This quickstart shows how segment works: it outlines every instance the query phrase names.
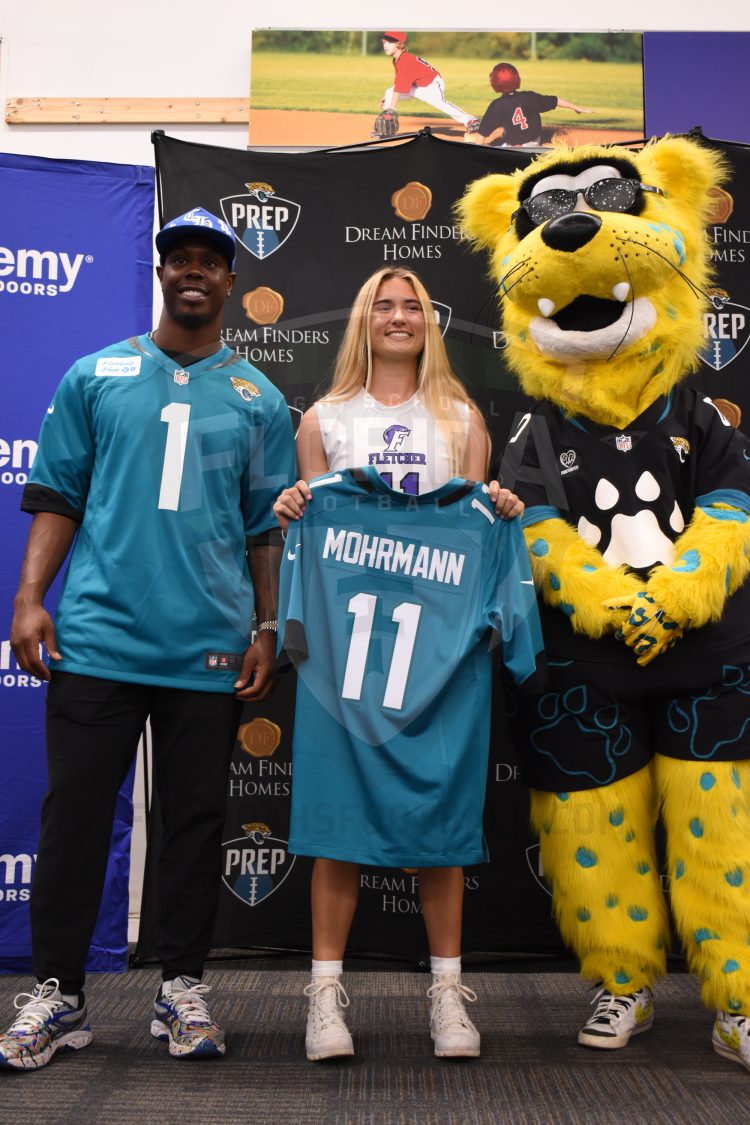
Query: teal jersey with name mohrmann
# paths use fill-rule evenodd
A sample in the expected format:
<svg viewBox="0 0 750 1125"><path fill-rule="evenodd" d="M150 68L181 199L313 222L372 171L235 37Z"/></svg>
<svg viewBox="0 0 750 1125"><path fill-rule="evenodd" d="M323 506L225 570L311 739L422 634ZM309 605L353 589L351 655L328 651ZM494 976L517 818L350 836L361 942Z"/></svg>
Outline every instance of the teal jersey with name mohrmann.
<svg viewBox="0 0 750 1125"><path fill-rule="evenodd" d="M280 644L299 671L293 745L293 781L290 850L296 853L387 866L435 866L472 864L483 860L482 817L488 755L492 653L500 640L503 660L516 682L532 686L542 646L533 584L519 520L497 520L485 486L453 478L435 491L417 497L389 490L375 467L331 473L311 483L312 499L303 518L290 526L282 562L280 609Z"/></svg>
<svg viewBox="0 0 750 1125"><path fill-rule="evenodd" d="M197 690L231 692L250 634L255 601L245 556L246 538L276 526L271 504L294 477L294 444L288 408L282 395L266 378L227 347L183 369L142 335L78 360L61 381L42 425L38 451L21 506L28 511L58 511L80 520L56 618L57 643L62 657L52 668L95 677Z"/></svg>

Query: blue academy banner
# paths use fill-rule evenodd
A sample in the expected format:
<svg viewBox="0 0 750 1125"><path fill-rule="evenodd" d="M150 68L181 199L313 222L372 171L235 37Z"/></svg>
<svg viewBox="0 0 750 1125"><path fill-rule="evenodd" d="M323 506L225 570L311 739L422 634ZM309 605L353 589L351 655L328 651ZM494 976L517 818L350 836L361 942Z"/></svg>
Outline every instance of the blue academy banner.
<svg viewBox="0 0 750 1125"><path fill-rule="evenodd" d="M3 529L3 550L0 559L0 728L3 737L0 764L0 972L22 972L31 968L28 905L37 845L39 814L46 783L43 724L44 686L18 669L9 646L12 601L31 518L19 511L21 495L35 452L40 423L57 383L75 358L150 327L152 306L154 185L152 168L0 154L0 324L3 352L0 364L0 519ZM98 972L126 968L129 850L132 815L132 776L120 794L106 887L88 967Z"/></svg>

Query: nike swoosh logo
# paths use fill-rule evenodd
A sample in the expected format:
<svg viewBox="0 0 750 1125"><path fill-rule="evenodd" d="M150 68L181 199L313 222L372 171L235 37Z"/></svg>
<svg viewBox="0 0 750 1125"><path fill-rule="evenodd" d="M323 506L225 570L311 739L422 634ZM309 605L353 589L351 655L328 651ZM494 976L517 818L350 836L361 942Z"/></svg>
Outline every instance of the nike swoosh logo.
<svg viewBox="0 0 750 1125"><path fill-rule="evenodd" d="M295 545L294 552L290 550L287 551L287 559L293 562L296 558L301 546L299 543Z"/></svg>
<svg viewBox="0 0 750 1125"><path fill-rule="evenodd" d="M54 413L55 408L54 404L47 408L47 413L50 414Z"/></svg>
<svg viewBox="0 0 750 1125"><path fill-rule="evenodd" d="M750 454L749 456L747 450L743 450L743 455L746 460L750 460Z"/></svg>

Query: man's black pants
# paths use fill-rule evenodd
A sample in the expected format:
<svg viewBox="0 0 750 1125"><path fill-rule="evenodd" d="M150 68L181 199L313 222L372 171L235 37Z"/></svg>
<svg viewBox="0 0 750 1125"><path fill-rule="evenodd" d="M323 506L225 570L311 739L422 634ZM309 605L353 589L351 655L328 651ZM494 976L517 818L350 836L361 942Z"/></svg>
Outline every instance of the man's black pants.
<svg viewBox="0 0 750 1125"><path fill-rule="evenodd" d="M158 865L157 948L166 980L182 974L200 976L210 943L220 892L222 832L225 816L228 771L242 707L232 694L193 691L118 682L54 671L48 690L46 731L49 785L42 809L40 842L30 901L33 970L39 980L57 977L65 995L79 992L85 980L84 967L100 905L108 857L117 793L129 771L146 718L150 716L153 744L153 772L163 820L163 834Z"/></svg>

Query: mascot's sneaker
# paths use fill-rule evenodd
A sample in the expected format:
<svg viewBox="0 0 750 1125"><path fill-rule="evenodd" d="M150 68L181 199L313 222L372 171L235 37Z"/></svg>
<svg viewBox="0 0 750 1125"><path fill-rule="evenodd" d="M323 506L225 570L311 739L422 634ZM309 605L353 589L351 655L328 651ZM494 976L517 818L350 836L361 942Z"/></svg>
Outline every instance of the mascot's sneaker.
<svg viewBox="0 0 750 1125"><path fill-rule="evenodd" d="M0 1068L35 1069L48 1065L57 1050L76 1050L88 1045L92 1039L84 997L81 993L78 1008L71 1007L60 994L58 979L51 978L43 983L36 985L32 993L19 993L14 1002L19 1014L7 1031L0 1035Z"/></svg>
<svg viewBox="0 0 750 1125"><path fill-rule="evenodd" d="M595 1011L578 1035L579 1044L595 1048L614 1049L626 1046L632 1036L649 1030L654 1022L653 996L651 990L645 987L632 994L616 996L604 988L598 991L592 1003L596 1005Z"/></svg>
<svg viewBox="0 0 750 1125"><path fill-rule="evenodd" d="M313 979L302 991L309 999L305 1045L307 1058L313 1062L331 1058L350 1056L354 1054L353 1040L344 1020L344 1011L350 1002L346 992L338 977L321 977Z"/></svg>
<svg viewBox="0 0 750 1125"><path fill-rule="evenodd" d="M434 1054L439 1057L478 1057L480 1053L480 1034L468 1016L463 1001L476 1002L477 996L471 989L462 984L458 973L441 973L433 976L433 983L426 993L431 1002L431 1036L434 1042Z"/></svg>
<svg viewBox="0 0 750 1125"><path fill-rule="evenodd" d="M208 1058L225 1054L224 1032L211 1017L204 998L211 988L192 977L179 977L170 982L163 982L154 1004L154 1018L151 1024L151 1035L159 1039L168 1041L170 1055L176 1058Z"/></svg>
<svg viewBox="0 0 750 1125"><path fill-rule="evenodd" d="M720 1055L738 1063L750 1071L750 1020L744 1016L718 1011L714 1025L712 1038L713 1048Z"/></svg>

